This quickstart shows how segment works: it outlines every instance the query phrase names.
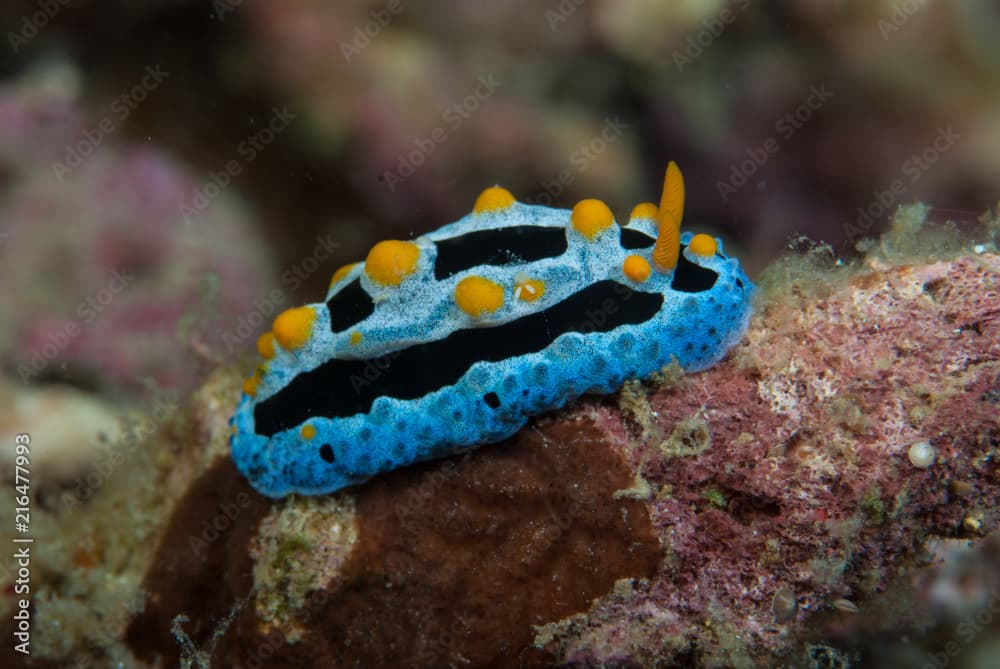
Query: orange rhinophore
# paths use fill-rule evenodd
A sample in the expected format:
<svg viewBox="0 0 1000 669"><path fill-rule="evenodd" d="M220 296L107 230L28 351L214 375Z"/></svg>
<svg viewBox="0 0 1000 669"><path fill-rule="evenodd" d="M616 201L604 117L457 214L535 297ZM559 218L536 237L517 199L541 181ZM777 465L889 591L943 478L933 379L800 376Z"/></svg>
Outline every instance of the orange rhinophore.
<svg viewBox="0 0 1000 669"><path fill-rule="evenodd" d="M675 162L671 161L667 167L660 204L657 212L658 230L658 237L653 252L653 258L655 267L662 272L672 271L677 265L680 245L680 224L683 214L685 193L683 177Z"/></svg>

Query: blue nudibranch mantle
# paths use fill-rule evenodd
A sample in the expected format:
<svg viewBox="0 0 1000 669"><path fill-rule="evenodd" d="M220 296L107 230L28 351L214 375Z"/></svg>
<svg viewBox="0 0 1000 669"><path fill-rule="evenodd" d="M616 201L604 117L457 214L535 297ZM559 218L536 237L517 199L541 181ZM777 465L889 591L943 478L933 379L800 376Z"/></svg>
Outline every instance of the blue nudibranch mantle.
<svg viewBox="0 0 1000 669"><path fill-rule="evenodd" d="M236 465L258 491L275 498L291 493L323 494L362 482L379 473L504 439L523 427L532 415L562 406L586 392L611 393L628 378L644 378L676 359L685 370L698 370L717 362L745 333L754 287L735 260L724 253L719 239L680 231L685 189L679 169L669 164L660 204L644 203L635 207L626 226L618 226L605 203L588 198L569 210L522 204L501 187L486 188L467 217L411 241L381 241L364 260L336 271L325 301L287 310L257 342L263 362L247 382L232 423L231 449Z"/></svg>

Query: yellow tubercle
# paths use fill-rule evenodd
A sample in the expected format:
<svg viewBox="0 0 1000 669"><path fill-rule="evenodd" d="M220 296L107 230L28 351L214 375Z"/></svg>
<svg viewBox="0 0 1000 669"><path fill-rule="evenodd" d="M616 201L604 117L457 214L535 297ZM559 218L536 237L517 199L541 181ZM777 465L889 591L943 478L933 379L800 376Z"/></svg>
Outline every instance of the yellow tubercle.
<svg viewBox="0 0 1000 669"><path fill-rule="evenodd" d="M717 244L715 238L708 234L700 233L692 237L688 246L689 250L693 253L700 256L707 257L714 256L717 250Z"/></svg>
<svg viewBox="0 0 1000 669"><path fill-rule="evenodd" d="M641 283L647 281L651 273L651 267L648 261L638 255L628 255L623 263L623 272L627 278L633 281Z"/></svg>
<svg viewBox="0 0 1000 669"><path fill-rule="evenodd" d="M310 424L306 424L300 429L300 434L303 439L307 441L311 440L315 437L316 433L316 428Z"/></svg>
<svg viewBox="0 0 1000 669"><path fill-rule="evenodd" d="M474 213L479 214L496 211L500 211L508 208L513 205L516 201L511 192L506 189L499 186L494 186L483 190L476 200L473 209Z"/></svg>
<svg viewBox="0 0 1000 669"><path fill-rule="evenodd" d="M349 343L352 345L357 345L361 343L362 339L362 335L360 331L353 331L349 337Z"/></svg>
<svg viewBox="0 0 1000 669"><path fill-rule="evenodd" d="M285 350L294 350L304 345L310 339L312 327L316 317L313 307L301 307L291 308L283 312L275 319L272 327L275 339Z"/></svg>
<svg viewBox="0 0 1000 669"><path fill-rule="evenodd" d="M464 279L457 284L454 294L456 303L464 312L473 317L477 318L483 315L498 310L504 303L504 292L502 286L488 279L478 276L471 276Z"/></svg>
<svg viewBox="0 0 1000 669"><path fill-rule="evenodd" d="M256 376L248 378L244 380L242 386L243 392L252 397L256 396L257 388L257 380Z"/></svg>
<svg viewBox="0 0 1000 669"><path fill-rule="evenodd" d="M273 332L266 332L258 337L256 344L258 352L263 358L268 359L274 358L275 350L274 346L275 336Z"/></svg>
<svg viewBox="0 0 1000 669"><path fill-rule="evenodd" d="M635 206L630 213L629 220L642 219L656 220L657 216L658 208L656 204L649 202L644 202Z"/></svg>
<svg viewBox="0 0 1000 669"><path fill-rule="evenodd" d="M514 293L516 298L525 302L534 302L543 296L545 292L545 282L540 280L520 276L515 278L515 289Z"/></svg>
<svg viewBox="0 0 1000 669"><path fill-rule="evenodd" d="M331 279L328 289L333 287L337 283L353 270L359 263L355 262L356 263L350 263L342 266L335 271Z"/></svg>
<svg viewBox="0 0 1000 669"><path fill-rule="evenodd" d="M583 199L574 206L571 215L571 225L587 239L592 240L604 230L612 226L615 220L612 213L605 203L597 199Z"/></svg>
<svg viewBox="0 0 1000 669"><path fill-rule="evenodd" d="M387 240L378 243L370 250L365 262L365 272L373 282L385 286L398 286L408 276L416 270L420 254L420 250L416 243L396 240Z"/></svg>

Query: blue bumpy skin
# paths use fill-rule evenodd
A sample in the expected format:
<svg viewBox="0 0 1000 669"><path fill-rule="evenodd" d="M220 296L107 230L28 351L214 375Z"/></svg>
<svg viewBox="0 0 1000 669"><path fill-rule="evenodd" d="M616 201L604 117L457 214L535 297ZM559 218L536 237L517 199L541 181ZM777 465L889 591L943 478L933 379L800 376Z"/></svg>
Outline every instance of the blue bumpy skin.
<svg viewBox="0 0 1000 669"><path fill-rule="evenodd" d="M364 261L343 267L335 274L325 301L285 311L257 342L263 362L244 384L244 393L232 421L231 449L236 465L258 491L274 498L291 493L324 494L362 482L380 473L504 439L522 428L531 416L560 407L587 392L611 393L628 378L644 378L676 359L685 370L699 370L717 362L746 331L754 288L735 258L726 256L718 239L679 231L685 189L678 169L670 163L660 204L638 204L626 226L618 226L606 204L584 199L571 211L517 203L509 192L496 186L483 191L470 215L415 240L379 242Z"/></svg>

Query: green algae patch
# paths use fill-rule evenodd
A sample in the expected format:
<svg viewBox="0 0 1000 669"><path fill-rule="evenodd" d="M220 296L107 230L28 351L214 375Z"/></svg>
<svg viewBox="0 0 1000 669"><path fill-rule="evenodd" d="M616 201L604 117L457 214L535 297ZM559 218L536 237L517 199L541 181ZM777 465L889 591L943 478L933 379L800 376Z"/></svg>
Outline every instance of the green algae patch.
<svg viewBox="0 0 1000 669"><path fill-rule="evenodd" d="M665 458L688 457L701 454L711 446L712 438L708 423L704 416L700 412L692 415L676 423L669 437L659 445L660 452Z"/></svg>
<svg viewBox="0 0 1000 669"><path fill-rule="evenodd" d="M311 592L332 588L358 537L354 495L347 493L322 497L293 496L279 504L261 522L251 553L255 560L254 585L257 591L256 612L266 630L277 629L290 643L300 639L304 631L296 616Z"/></svg>

